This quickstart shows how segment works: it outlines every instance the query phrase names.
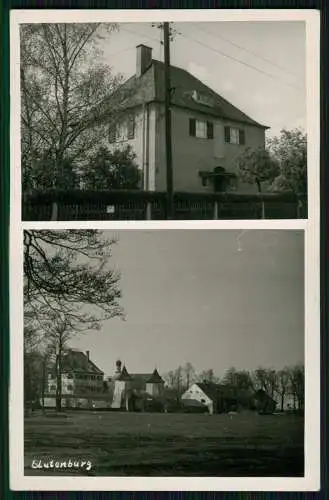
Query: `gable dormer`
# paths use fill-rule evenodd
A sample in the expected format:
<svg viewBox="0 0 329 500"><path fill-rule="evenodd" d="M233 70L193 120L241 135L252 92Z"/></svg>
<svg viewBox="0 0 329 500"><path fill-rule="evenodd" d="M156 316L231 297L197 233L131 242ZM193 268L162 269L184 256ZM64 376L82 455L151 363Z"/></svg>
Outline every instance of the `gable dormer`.
<svg viewBox="0 0 329 500"><path fill-rule="evenodd" d="M196 103L204 105L209 107L213 107L214 106L214 102L211 96L208 94L200 92L201 91L194 90L192 93L192 98Z"/></svg>

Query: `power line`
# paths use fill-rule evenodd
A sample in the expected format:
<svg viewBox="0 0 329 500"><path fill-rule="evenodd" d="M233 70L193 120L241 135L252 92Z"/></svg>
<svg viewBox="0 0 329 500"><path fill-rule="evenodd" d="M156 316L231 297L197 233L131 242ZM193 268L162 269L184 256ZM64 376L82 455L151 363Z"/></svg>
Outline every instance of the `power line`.
<svg viewBox="0 0 329 500"><path fill-rule="evenodd" d="M234 46L247 53L249 53L258 58L264 61L294 77L295 78L300 78L296 74L283 67L269 59L251 50L244 47L243 47L235 42L232 41L217 34L211 32L207 30L200 26L198 26L199 29L212 36L226 42L232 44L230 45Z"/></svg>
<svg viewBox="0 0 329 500"><path fill-rule="evenodd" d="M301 88L288 82L284 82L283 80L276 77L272 74L258 68L240 59L234 57L218 49L216 49L205 43L181 32L178 34L216 53L241 64L270 78L276 81L278 81L282 84L293 88L300 91L302 90ZM161 40L155 38L148 35L143 35L143 37L161 44ZM140 35L133 31L126 28L121 28L121 29L130 33L140 38Z"/></svg>
<svg viewBox="0 0 329 500"><path fill-rule="evenodd" d="M273 79L274 80L279 81L283 84L291 87L298 90L302 90L301 88L287 82L284 82L273 75L254 66L241 60L242 59L238 59L210 46L201 41L182 33L180 33L183 37L188 39L216 53L232 60L252 69Z"/></svg>
<svg viewBox="0 0 329 500"><path fill-rule="evenodd" d="M137 33L132 30L125 28L120 27L121 30L126 31L135 36L139 38L145 38L149 40L154 41L158 44L159 44L160 52L161 54L162 43L160 39L157 39L153 37L151 37L147 35L141 35ZM161 58L161 56L159 53L159 58Z"/></svg>
<svg viewBox="0 0 329 500"><path fill-rule="evenodd" d="M128 29L125 27L120 27L120 30L126 31L138 37L138 38L142 38L141 37L142 36L132 30ZM147 38L148 39L156 42L159 43L162 41L160 40L143 34L142 37L143 38Z"/></svg>
<svg viewBox="0 0 329 500"><path fill-rule="evenodd" d="M135 50L135 47L128 47L128 48L112 53L110 53L106 54L110 57L113 57L126 52L130 51Z"/></svg>

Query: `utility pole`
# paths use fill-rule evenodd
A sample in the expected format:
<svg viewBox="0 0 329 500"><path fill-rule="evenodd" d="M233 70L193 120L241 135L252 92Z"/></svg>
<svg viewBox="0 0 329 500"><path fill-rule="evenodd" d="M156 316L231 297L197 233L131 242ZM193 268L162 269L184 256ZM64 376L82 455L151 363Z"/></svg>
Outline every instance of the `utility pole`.
<svg viewBox="0 0 329 500"><path fill-rule="evenodd" d="M173 219L174 214L173 199L173 178L172 155L171 119L171 110L170 106L171 96L170 67L170 30L168 22L164 22L163 28L164 38L164 62L165 96L165 135L166 157L166 169L167 191L167 219Z"/></svg>

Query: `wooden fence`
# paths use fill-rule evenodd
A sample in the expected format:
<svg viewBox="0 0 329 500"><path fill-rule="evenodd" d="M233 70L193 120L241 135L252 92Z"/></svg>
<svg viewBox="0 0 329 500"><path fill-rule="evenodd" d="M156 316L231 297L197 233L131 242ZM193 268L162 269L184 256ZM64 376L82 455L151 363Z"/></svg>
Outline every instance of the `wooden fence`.
<svg viewBox="0 0 329 500"><path fill-rule="evenodd" d="M60 221L77 220L163 220L167 219L166 210L166 192L122 191L95 192L75 190L76 191L47 191L24 194L22 204L22 219L26 221L43 221L56 220ZM174 220L181 220L258 219L294 219L307 217L307 203L305 197L298 196L292 193L272 193L248 195L232 193L205 194L201 193L174 193Z"/></svg>

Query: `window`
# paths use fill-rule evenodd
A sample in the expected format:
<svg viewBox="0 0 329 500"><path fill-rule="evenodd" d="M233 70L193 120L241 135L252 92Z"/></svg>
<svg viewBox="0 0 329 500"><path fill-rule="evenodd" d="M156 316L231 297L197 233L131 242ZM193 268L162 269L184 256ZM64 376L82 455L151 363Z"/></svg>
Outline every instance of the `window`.
<svg viewBox="0 0 329 500"><path fill-rule="evenodd" d="M201 93L198 91L193 91L192 96L192 97L194 101L204 105L212 107L213 105L213 101L212 97L207 94Z"/></svg>
<svg viewBox="0 0 329 500"><path fill-rule="evenodd" d="M245 143L245 131L242 129L226 126L224 130L225 134L225 142L227 143L239 145L244 145Z"/></svg>
<svg viewBox="0 0 329 500"><path fill-rule="evenodd" d="M121 142L129 140L134 139L135 135L135 118L134 114L130 114L128 117L118 123L111 124L109 131L109 143Z"/></svg>
<svg viewBox="0 0 329 500"><path fill-rule="evenodd" d="M197 120L196 123L196 137L199 138L207 138L207 127L206 122L201 121Z"/></svg>
<svg viewBox="0 0 329 500"><path fill-rule="evenodd" d="M213 123L208 121L199 120L193 119L195 118L190 118L189 121L189 134L190 136L198 138L213 139L214 135L213 127Z"/></svg>
<svg viewBox="0 0 329 500"><path fill-rule="evenodd" d="M73 387L70 383L68 386L67 384L67 389L68 391L72 391L73 389Z"/></svg>

